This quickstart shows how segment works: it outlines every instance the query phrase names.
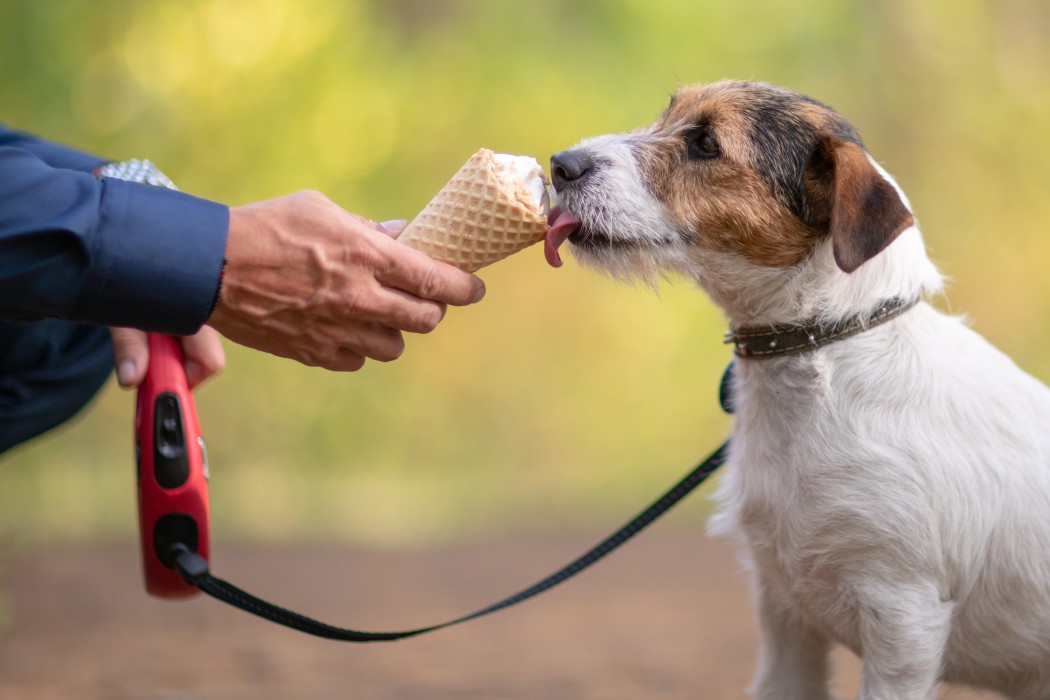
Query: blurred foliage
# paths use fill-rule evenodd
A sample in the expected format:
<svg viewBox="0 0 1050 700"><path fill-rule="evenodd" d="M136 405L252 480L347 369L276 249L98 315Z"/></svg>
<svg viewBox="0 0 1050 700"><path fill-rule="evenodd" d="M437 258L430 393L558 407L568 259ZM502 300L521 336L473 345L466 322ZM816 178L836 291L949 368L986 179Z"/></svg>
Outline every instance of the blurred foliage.
<svg viewBox="0 0 1050 700"><path fill-rule="evenodd" d="M909 192L934 257L953 279L949 304L1033 373L1050 380L1050 245L1045 234L1050 223L1050 6L1043 0L810 0L806 2L686 0L536 0L526 4L501 0L6 0L0 4L0 121L113 158L150 157L186 191L234 205L311 187L371 219L410 218L478 146L541 159L589 135L629 129L654 119L677 84L735 77L779 83L829 102L855 122L871 149ZM731 429L714 397L728 355L718 311L686 281L669 281L658 294L609 281L572 263L554 272L533 249L482 272L490 290L484 304L451 311L436 333L410 338L404 358L350 375L332 374L229 346L229 370L197 393L212 463L213 514L217 534L264 538L339 537L380 544L410 544L528 529L605 528L635 510L708 451ZM130 397L111 385L78 422L10 453L0 465L0 530L21 537L127 537L134 531ZM705 512L704 498L694 498L679 518L699 520Z"/></svg>

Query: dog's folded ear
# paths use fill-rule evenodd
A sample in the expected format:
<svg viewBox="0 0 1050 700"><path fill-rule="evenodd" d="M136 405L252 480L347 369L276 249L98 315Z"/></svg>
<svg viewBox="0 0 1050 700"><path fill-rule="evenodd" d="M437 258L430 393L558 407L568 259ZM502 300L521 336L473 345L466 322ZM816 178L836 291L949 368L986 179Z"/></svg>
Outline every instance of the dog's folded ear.
<svg viewBox="0 0 1050 700"><path fill-rule="evenodd" d="M834 137L826 137L819 145L811 158L805 173L805 188L810 211L810 219L827 226L831 238L835 260L841 270L850 273L883 250L901 233L914 223L914 218L895 189L872 164L865 150L857 144Z"/></svg>

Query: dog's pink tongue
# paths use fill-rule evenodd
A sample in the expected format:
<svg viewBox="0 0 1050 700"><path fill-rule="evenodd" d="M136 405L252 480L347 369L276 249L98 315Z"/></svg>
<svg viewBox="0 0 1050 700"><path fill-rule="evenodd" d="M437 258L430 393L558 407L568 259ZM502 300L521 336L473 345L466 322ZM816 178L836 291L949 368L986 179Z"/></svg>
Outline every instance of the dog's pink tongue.
<svg viewBox="0 0 1050 700"><path fill-rule="evenodd" d="M559 253L560 246L574 233L580 228L581 222L577 217L556 207L551 210L549 220L549 228L546 234L544 249L545 257L549 265L555 268L561 267L563 263Z"/></svg>

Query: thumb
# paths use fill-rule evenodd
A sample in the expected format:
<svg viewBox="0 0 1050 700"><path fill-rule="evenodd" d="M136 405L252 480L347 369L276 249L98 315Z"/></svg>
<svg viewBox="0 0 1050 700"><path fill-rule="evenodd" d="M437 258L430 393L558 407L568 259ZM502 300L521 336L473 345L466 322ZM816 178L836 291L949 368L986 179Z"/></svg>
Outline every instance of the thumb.
<svg viewBox="0 0 1050 700"><path fill-rule="evenodd" d="M148 342L146 333L138 330L125 328L110 328L112 339L117 379L120 386L126 389L138 386L144 378L148 366L149 356Z"/></svg>

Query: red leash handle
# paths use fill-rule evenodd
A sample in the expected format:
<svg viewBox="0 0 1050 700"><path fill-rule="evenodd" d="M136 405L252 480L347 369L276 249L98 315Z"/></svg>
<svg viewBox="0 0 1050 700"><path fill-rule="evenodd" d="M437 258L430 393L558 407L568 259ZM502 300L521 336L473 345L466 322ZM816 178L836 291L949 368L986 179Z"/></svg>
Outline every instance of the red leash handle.
<svg viewBox="0 0 1050 700"><path fill-rule="evenodd" d="M184 356L178 340L170 336L149 334L149 366L144 380L138 389L135 421L141 551L146 591L157 597L176 598L194 595L199 589L183 582L173 567L172 548L181 544L208 560L210 553L207 457L194 400L184 372Z"/></svg>

